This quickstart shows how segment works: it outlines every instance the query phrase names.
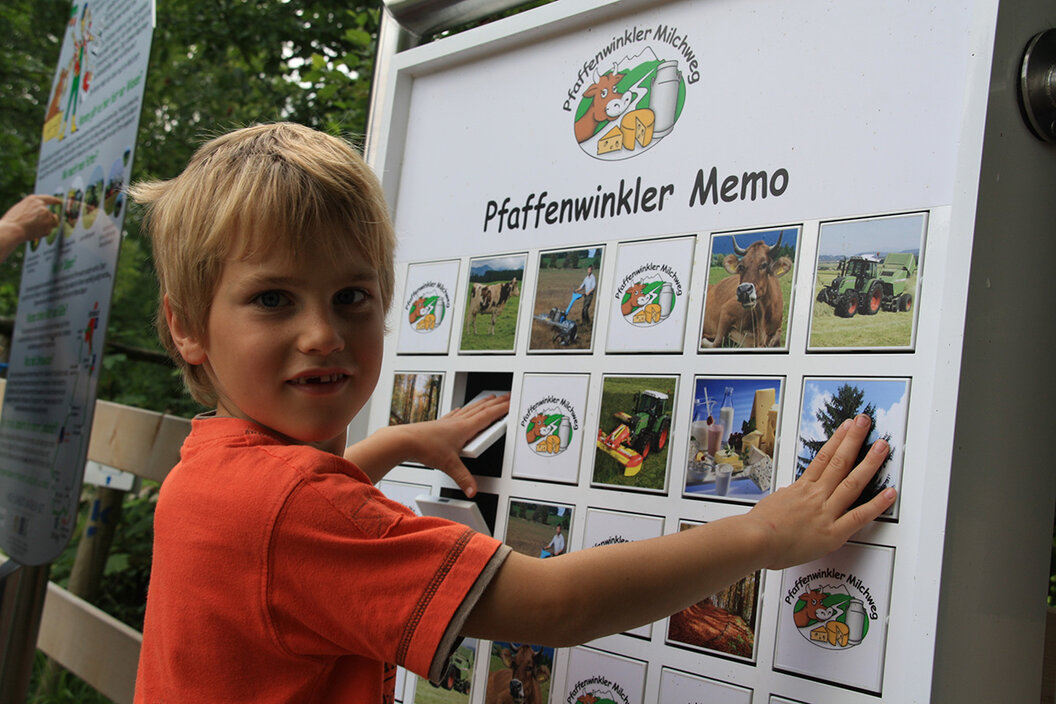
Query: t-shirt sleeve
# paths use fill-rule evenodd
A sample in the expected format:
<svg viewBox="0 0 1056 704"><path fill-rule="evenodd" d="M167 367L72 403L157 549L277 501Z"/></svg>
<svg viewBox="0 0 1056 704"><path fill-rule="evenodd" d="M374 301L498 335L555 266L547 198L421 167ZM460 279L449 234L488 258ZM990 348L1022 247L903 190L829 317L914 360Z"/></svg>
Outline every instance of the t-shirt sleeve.
<svg viewBox="0 0 1056 704"><path fill-rule="evenodd" d="M508 553L499 541L443 519L419 517L387 499L374 488L341 475L316 476L292 492L270 529L263 581L269 620L278 645L294 654L326 656L352 654L398 664L420 675L435 675L456 644L466 617Z"/></svg>

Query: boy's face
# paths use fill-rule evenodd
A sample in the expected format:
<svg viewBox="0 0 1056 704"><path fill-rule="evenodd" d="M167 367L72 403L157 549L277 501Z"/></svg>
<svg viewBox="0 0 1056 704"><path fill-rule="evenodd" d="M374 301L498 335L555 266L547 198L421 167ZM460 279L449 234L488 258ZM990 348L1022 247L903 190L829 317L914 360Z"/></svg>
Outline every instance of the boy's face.
<svg viewBox="0 0 1056 704"><path fill-rule="evenodd" d="M278 253L226 262L213 299L204 340L172 333L179 350L189 363L202 365L218 394L218 415L249 419L289 438L338 453L344 449L346 425L368 400L377 382L382 359L384 316L376 272L363 261L333 261L323 255L308 256L296 264L284 253Z"/></svg>

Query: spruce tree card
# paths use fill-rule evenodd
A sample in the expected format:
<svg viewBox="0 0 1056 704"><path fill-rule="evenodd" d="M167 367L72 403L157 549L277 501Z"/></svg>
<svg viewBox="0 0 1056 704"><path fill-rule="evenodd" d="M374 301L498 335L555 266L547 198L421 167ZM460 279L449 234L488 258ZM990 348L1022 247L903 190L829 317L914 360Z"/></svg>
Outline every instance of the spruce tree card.
<svg viewBox="0 0 1056 704"><path fill-rule="evenodd" d="M692 236L671 239L624 243L619 246L616 264L615 291L610 292L610 312L606 352L680 352L683 346L695 241Z"/></svg>
<svg viewBox="0 0 1056 704"><path fill-rule="evenodd" d="M909 403L909 379L857 378L841 379L833 378L809 377L804 380L796 472L797 477L803 472L823 445L843 421L864 412L870 419L873 426L860 452L858 461L864 458L872 443L883 438L890 447L888 456L855 505L867 501L888 487L900 488L904 457ZM885 515L897 520L900 498Z"/></svg>
<svg viewBox="0 0 1056 704"><path fill-rule="evenodd" d="M525 374L522 387L517 429L514 434L514 458L512 474L515 478L536 479L574 484L578 479L579 466L586 433L582 424L586 408L589 379L588 374L557 374L553 375Z"/></svg>
<svg viewBox="0 0 1056 704"><path fill-rule="evenodd" d="M459 260L409 264L399 324L397 354L442 354L448 351L454 313L453 305L459 270Z"/></svg>
<svg viewBox="0 0 1056 704"><path fill-rule="evenodd" d="M894 554L893 548L855 543L849 543L832 554L816 561L784 570L782 575L774 665L774 669L803 675L877 694L881 693L883 678Z"/></svg>

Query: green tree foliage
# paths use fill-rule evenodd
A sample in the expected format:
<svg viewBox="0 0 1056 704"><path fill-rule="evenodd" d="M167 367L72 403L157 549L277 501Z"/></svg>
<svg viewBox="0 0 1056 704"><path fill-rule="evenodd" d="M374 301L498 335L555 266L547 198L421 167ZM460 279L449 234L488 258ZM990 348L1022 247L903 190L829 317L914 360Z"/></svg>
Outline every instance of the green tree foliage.
<svg viewBox="0 0 1056 704"><path fill-rule="evenodd" d="M132 181L175 177L201 142L234 128L258 122L290 120L355 139L365 130L380 4L375 0L347 1L323 0L161 0L158 6ZM33 189L44 113L71 3L66 0L6 0L0 7L0 18L6 30L0 38L0 207L6 208ZM107 351L99 387L99 398L186 416L200 410L184 391L176 369L161 362L153 324L157 291L149 244L140 233L141 213L133 206L126 219L107 340L120 346ZM0 317L14 317L23 255L21 250L0 266Z"/></svg>
<svg viewBox="0 0 1056 704"><path fill-rule="evenodd" d="M816 420L822 424L824 439L810 439L799 437L805 453L797 459L797 479L807 467L827 440L845 420L853 418L860 413L867 415L870 421L869 438L874 433L876 424L874 404L862 405L866 393L860 388L846 383L838 388L834 397L825 403L824 407L815 413ZM882 463L880 468L854 505L859 505L870 499L888 486L891 480L882 471L891 458L890 452ZM855 465L863 461L872 444L866 441L860 450ZM881 437L889 444L891 439L890 433Z"/></svg>

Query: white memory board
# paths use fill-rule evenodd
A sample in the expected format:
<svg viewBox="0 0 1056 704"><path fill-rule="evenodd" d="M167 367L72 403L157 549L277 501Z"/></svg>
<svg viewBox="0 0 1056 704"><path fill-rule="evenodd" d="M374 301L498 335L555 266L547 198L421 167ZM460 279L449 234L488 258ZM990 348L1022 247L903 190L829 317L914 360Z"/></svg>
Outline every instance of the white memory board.
<svg viewBox="0 0 1056 704"><path fill-rule="evenodd" d="M665 491L644 493L591 484L597 452L586 442L575 486L515 476L512 448L526 430L510 422L500 477L479 479L482 491L499 496L495 535L504 535L509 497L573 505L577 522L592 508L660 516L669 534L684 520L710 521L750 509L748 502L691 499L683 493L694 412L690 391L697 377L780 377L784 389L774 464L775 487L793 480L804 380L818 377L911 379L898 517L871 525L854 539L893 551L886 649L879 686L856 688L775 668L775 633L783 617L780 574L765 580L754 664L703 655L664 644L665 628L655 628L650 640L614 635L591 644L616 655L648 662L644 701L657 700L664 666L752 689L754 701L901 702L930 701L938 615L962 335L975 210L997 11L994 0L928 5L913 3L725 1L654 4L563 1L396 55L381 116L387 130L374 155L399 235L395 308L402 306L408 266L451 260L461 261L453 298L454 318L447 354L397 354L398 316L369 418L370 429L387 424L393 371L447 374L440 411L460 404L458 377L477 372L512 373L513 408L517 410L526 374L589 374L583 436L592 439L602 420L602 391L606 376L676 375ZM608 257L600 269L593 335L603 342L620 304L613 256L623 244L676 237L695 238L682 349L667 354L613 354L597 343L587 353L539 355L527 350L542 253L554 249L602 247ZM927 231L920 248L912 344L849 344L829 350L810 349L820 233L826 222L923 214ZM795 273L787 313L787 349L712 352L699 349L713 235L798 227ZM608 125L581 144L575 130L577 105L597 74L637 67L652 59L678 63L682 81L673 129L647 143L622 136L623 158L614 158ZM471 290L470 259L528 252L519 290L519 319L512 352L482 356L458 352ZM428 470L401 466L391 477L449 488L454 484ZM559 650L552 675L555 692L566 684L567 654Z"/></svg>

